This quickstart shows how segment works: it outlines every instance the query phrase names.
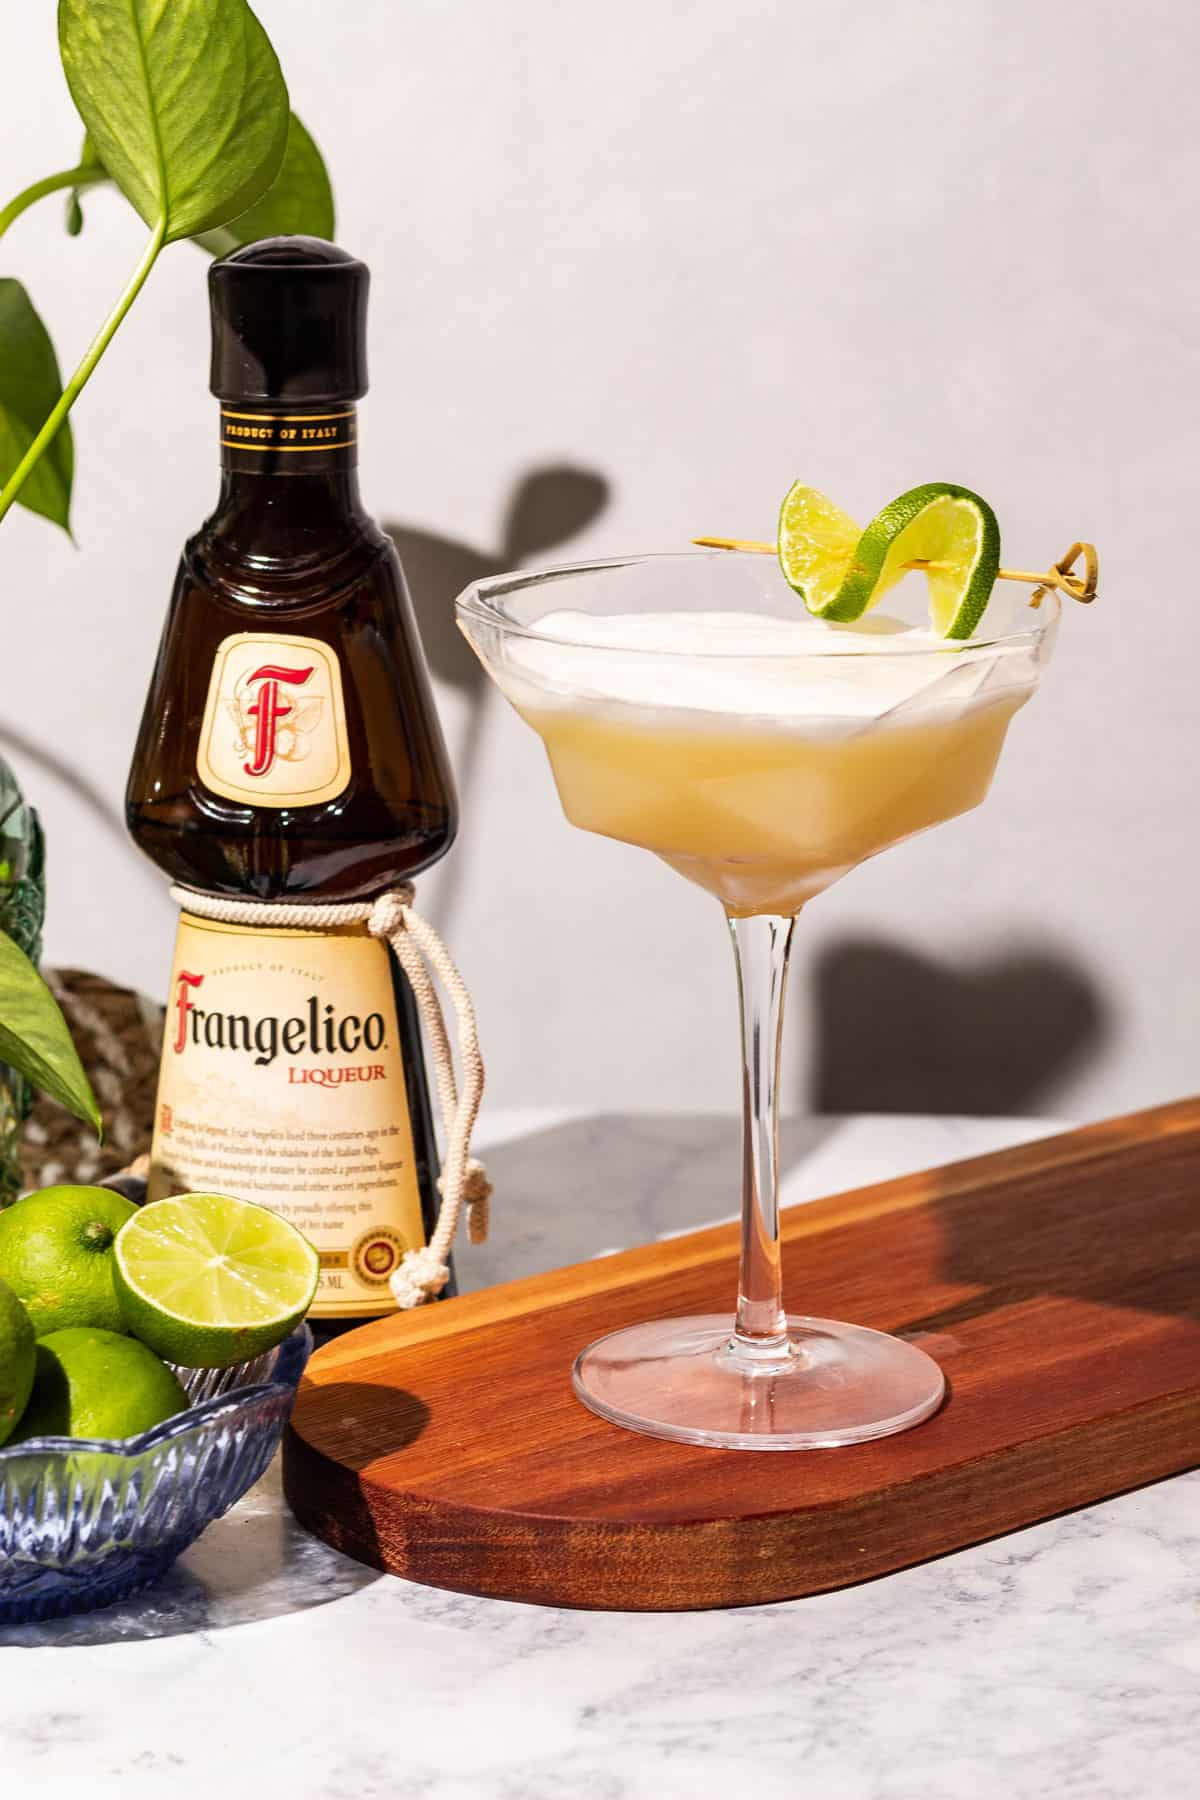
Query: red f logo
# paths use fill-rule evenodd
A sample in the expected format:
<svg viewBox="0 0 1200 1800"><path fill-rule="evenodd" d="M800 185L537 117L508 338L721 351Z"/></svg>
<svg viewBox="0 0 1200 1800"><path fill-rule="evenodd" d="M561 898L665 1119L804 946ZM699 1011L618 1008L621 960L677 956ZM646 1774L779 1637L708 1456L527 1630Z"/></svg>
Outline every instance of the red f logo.
<svg viewBox="0 0 1200 1800"><path fill-rule="evenodd" d="M303 686L313 674L313 667L298 669L268 663L254 671L247 679L248 688L259 683L256 700L247 709L248 715L256 721L252 761L243 764L244 772L251 777L261 777L271 769L276 757L279 721L289 716L293 710L289 699L285 698L281 683L297 687Z"/></svg>
<svg viewBox="0 0 1200 1800"><path fill-rule="evenodd" d="M176 1031L173 1047L175 1054L182 1053L186 1042L188 1026L188 1016L194 1009L187 990L199 987L203 982L204 976L181 970L178 979L175 1005L177 1018Z"/></svg>

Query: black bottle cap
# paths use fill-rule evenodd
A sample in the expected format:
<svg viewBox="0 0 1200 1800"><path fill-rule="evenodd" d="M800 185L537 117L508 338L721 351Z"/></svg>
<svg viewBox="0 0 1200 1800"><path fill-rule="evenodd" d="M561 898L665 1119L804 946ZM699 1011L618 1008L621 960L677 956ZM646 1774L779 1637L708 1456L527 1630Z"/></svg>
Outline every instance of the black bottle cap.
<svg viewBox="0 0 1200 1800"><path fill-rule="evenodd" d="M369 272L367 266L325 240L302 236L283 236L257 241L211 264L209 275L212 333L211 392L223 401L307 403L356 400L367 391L365 333Z"/></svg>

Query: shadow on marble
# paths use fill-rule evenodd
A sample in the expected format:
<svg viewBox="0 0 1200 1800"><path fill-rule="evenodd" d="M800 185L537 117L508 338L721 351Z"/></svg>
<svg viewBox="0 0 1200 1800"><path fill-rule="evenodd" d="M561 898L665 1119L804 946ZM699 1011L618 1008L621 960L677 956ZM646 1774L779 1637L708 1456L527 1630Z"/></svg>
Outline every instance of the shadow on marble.
<svg viewBox="0 0 1200 1800"><path fill-rule="evenodd" d="M1104 1047L1112 1031L1112 1004L1090 971L1060 950L1033 943L1005 955L953 961L928 957L883 938L848 938L833 942L819 957L815 968L813 1041L817 1048L808 1098L815 1112L918 1113L987 1116L1029 1116L1050 1109L1064 1086Z"/></svg>
<svg viewBox="0 0 1200 1800"><path fill-rule="evenodd" d="M255 1489L226 1516L212 1525L159 1582L123 1602L96 1612L33 1624L0 1626L0 1647L90 1646L203 1633L323 1607L382 1579L377 1571L363 1567L308 1534L294 1520L282 1496L278 1458Z"/></svg>
<svg viewBox="0 0 1200 1800"><path fill-rule="evenodd" d="M568 1121L488 1148L483 1152L497 1193L496 1227L492 1242L459 1254L456 1264L460 1288L464 1292L669 1237L735 1216L740 1206L741 1170L739 1125L734 1117L674 1114L606 1115ZM838 1127L838 1120L793 1118L781 1126L780 1168L783 1175L813 1153Z"/></svg>

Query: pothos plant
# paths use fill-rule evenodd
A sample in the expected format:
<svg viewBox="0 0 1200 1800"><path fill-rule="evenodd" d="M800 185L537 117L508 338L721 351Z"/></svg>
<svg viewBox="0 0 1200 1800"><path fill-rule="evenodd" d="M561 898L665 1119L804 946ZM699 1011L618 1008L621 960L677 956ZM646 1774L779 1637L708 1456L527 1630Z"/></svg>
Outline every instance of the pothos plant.
<svg viewBox="0 0 1200 1800"><path fill-rule="evenodd" d="M102 1115L58 1004L34 966L11 938L0 932L0 1059L47 1095L61 1103L79 1119L100 1131Z"/></svg>
<svg viewBox="0 0 1200 1800"><path fill-rule="evenodd" d="M83 126L82 148L72 162L20 191L0 212L0 238L34 205L49 196L66 194L65 230L74 237L84 229L86 197L101 186L116 187L145 223L149 234L134 270L65 385L51 338L25 287L14 277L0 277L0 520L18 502L69 531L75 458L68 416L162 254L173 243L189 239L210 254L221 254L262 237L290 231L332 237L335 209L329 179L318 146L293 112L277 55L247 0L58 0L57 30L62 69ZM0 932L0 1059L98 1129L99 1111L57 1005L27 957Z"/></svg>

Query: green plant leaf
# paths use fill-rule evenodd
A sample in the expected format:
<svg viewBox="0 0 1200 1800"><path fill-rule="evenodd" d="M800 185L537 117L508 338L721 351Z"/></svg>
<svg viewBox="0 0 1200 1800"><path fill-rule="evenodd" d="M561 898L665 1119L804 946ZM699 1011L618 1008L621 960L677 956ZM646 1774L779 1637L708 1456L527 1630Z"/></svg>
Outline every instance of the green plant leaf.
<svg viewBox="0 0 1200 1800"><path fill-rule="evenodd" d="M64 225L69 235L73 237L80 235L85 223L81 197L84 190L81 186L76 186L69 192ZM102 169L101 160L90 134L85 133L78 164L79 169Z"/></svg>
<svg viewBox="0 0 1200 1800"><path fill-rule="evenodd" d="M0 278L0 488L8 481L61 395L62 385L56 356L48 333L21 282L11 278ZM73 474L73 446L69 425L64 423L20 491L21 503L70 532L69 513Z"/></svg>
<svg viewBox="0 0 1200 1800"><path fill-rule="evenodd" d="M245 0L59 0L58 23L61 58L71 94L105 169L149 226L164 225L165 243L209 230L241 215L267 191L278 172L286 145L289 110L287 91L275 51Z"/></svg>
<svg viewBox="0 0 1200 1800"><path fill-rule="evenodd" d="M99 1108L59 1006L37 970L12 939L0 932L0 1059L26 1077L32 1084L100 1133L103 1125Z"/></svg>
<svg viewBox="0 0 1200 1800"><path fill-rule="evenodd" d="M291 115L284 159L274 183L252 208L227 224L197 235L194 241L217 257L245 245L275 235L296 233L330 239L335 235L335 210L333 192L326 166L314 139L295 114Z"/></svg>

